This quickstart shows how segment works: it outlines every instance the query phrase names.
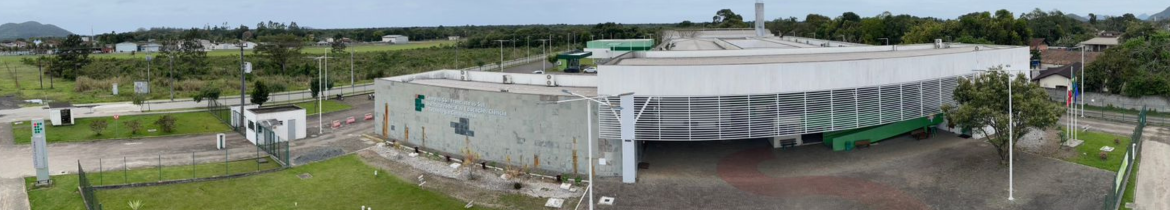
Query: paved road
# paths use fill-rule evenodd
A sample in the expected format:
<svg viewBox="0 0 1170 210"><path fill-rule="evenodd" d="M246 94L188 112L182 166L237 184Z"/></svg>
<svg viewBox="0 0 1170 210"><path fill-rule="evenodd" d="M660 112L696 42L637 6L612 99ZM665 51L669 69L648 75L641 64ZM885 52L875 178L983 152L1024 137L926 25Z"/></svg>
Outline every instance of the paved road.
<svg viewBox="0 0 1170 210"><path fill-rule="evenodd" d="M24 210L29 209L28 197L26 192L23 178L16 177L10 178L6 178L0 175L0 209L7 210ZM11 153L5 149L14 147L10 125L7 123L0 123L0 151L4 151L2 155ZM5 165L0 172L9 171L12 167ZM8 162L8 158L0 159L0 161ZM28 164L31 168L31 157ZM8 136L8 138L4 138L3 136Z"/></svg>
<svg viewBox="0 0 1170 210"><path fill-rule="evenodd" d="M140 111L165 110L177 110L197 108L203 108L207 106L207 102L195 102L189 98L173 100L158 100L150 101L145 105L138 106L128 102L99 103L91 104L74 104L78 107L74 112L76 118L120 115L125 115L144 114ZM0 110L0 122L9 122L21 120L27 120L35 118L43 118L47 119L49 116L48 111L42 107L27 107L16 109ZM275 93L270 96L270 103L290 101L299 101L312 99L311 94L307 91L290 91L288 92ZM330 90L329 95L359 93L371 91L373 88L373 84L360 84L351 89L349 85L335 87L334 89ZM224 96L217 101L222 104L237 105L240 103L239 96ZM246 99L246 103L251 104Z"/></svg>

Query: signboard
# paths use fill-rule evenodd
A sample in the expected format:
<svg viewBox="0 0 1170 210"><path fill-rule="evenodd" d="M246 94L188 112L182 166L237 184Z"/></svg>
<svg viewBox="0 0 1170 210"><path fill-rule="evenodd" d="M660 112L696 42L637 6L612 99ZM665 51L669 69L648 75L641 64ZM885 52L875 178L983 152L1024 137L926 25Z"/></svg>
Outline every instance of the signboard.
<svg viewBox="0 0 1170 210"><path fill-rule="evenodd" d="M149 89L148 82L146 81L136 81L134 82L135 86L135 93L140 94L144 94L149 93Z"/></svg>
<svg viewBox="0 0 1170 210"><path fill-rule="evenodd" d="M245 62L244 65L244 69L245 73L251 73L252 71L252 64L249 62Z"/></svg>
<svg viewBox="0 0 1170 210"><path fill-rule="evenodd" d="M114 116L113 114L113 119L116 120L117 120L121 117L119 115L115 114Z"/></svg>
<svg viewBox="0 0 1170 210"><path fill-rule="evenodd" d="M486 103L480 102L459 100L439 97L426 97L422 95L418 95L415 99L415 110L420 112L425 111L430 112L434 112L450 116L463 118L488 117L507 117L506 111L489 108Z"/></svg>
<svg viewBox="0 0 1170 210"><path fill-rule="evenodd" d="M118 85L117 83L113 83L112 86L112 91L113 95L118 95Z"/></svg>
<svg viewBox="0 0 1170 210"><path fill-rule="evenodd" d="M32 132L33 154L34 167L37 172L37 184L48 184L50 180L49 177L47 153L47 146L45 136L45 123L43 119L32 119Z"/></svg>

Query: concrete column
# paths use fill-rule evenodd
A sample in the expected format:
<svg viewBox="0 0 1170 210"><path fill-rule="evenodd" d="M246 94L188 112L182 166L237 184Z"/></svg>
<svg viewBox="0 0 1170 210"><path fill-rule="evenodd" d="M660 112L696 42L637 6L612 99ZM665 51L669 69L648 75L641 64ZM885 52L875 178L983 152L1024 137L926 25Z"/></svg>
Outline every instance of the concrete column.
<svg viewBox="0 0 1170 210"><path fill-rule="evenodd" d="M635 134L634 97L631 95L620 96L620 131L622 142L621 146L622 152L622 183L635 183L637 167L637 160L636 162L637 152Z"/></svg>

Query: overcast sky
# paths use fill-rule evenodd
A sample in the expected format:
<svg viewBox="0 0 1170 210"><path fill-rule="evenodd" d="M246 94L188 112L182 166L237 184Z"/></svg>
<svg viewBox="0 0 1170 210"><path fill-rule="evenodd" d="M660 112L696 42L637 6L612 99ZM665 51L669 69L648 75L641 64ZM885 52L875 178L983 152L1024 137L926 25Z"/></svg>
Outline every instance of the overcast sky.
<svg viewBox="0 0 1170 210"><path fill-rule="evenodd" d="M578 24L591 24L603 22L636 23L672 23L688 20L699 22L710 20L716 10L729 8L750 20L754 17L753 0L592 0L576 1L554 0L343 0L321 1L293 0L0 0L0 23L34 21L57 25L78 34L100 33L112 31L122 32L151 27L197 27L227 23L233 27L243 24L253 27L260 21L297 22L301 27L328 28L347 28L458 25L545 24L563 23ZM1017 15L1035 8L1046 10L1058 9L1065 12L1083 15L1090 13L1109 15L1156 13L1166 9L1170 2L1163 0L766 0L766 20L793 16L801 18L812 12L834 17L850 10L864 16L872 16L888 10L893 13L936 17L950 19L969 12L1008 9Z"/></svg>

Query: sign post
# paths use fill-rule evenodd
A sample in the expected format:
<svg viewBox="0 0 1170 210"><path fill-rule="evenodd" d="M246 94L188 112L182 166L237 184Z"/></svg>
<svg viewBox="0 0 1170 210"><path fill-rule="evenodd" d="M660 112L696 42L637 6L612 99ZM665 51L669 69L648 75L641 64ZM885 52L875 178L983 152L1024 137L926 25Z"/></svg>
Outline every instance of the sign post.
<svg viewBox="0 0 1170 210"><path fill-rule="evenodd" d="M32 134L31 140L33 144L34 166L36 170L37 177L36 186L46 186L51 185L51 181L49 177L47 150L47 145L45 137L45 126L44 119L32 119Z"/></svg>

